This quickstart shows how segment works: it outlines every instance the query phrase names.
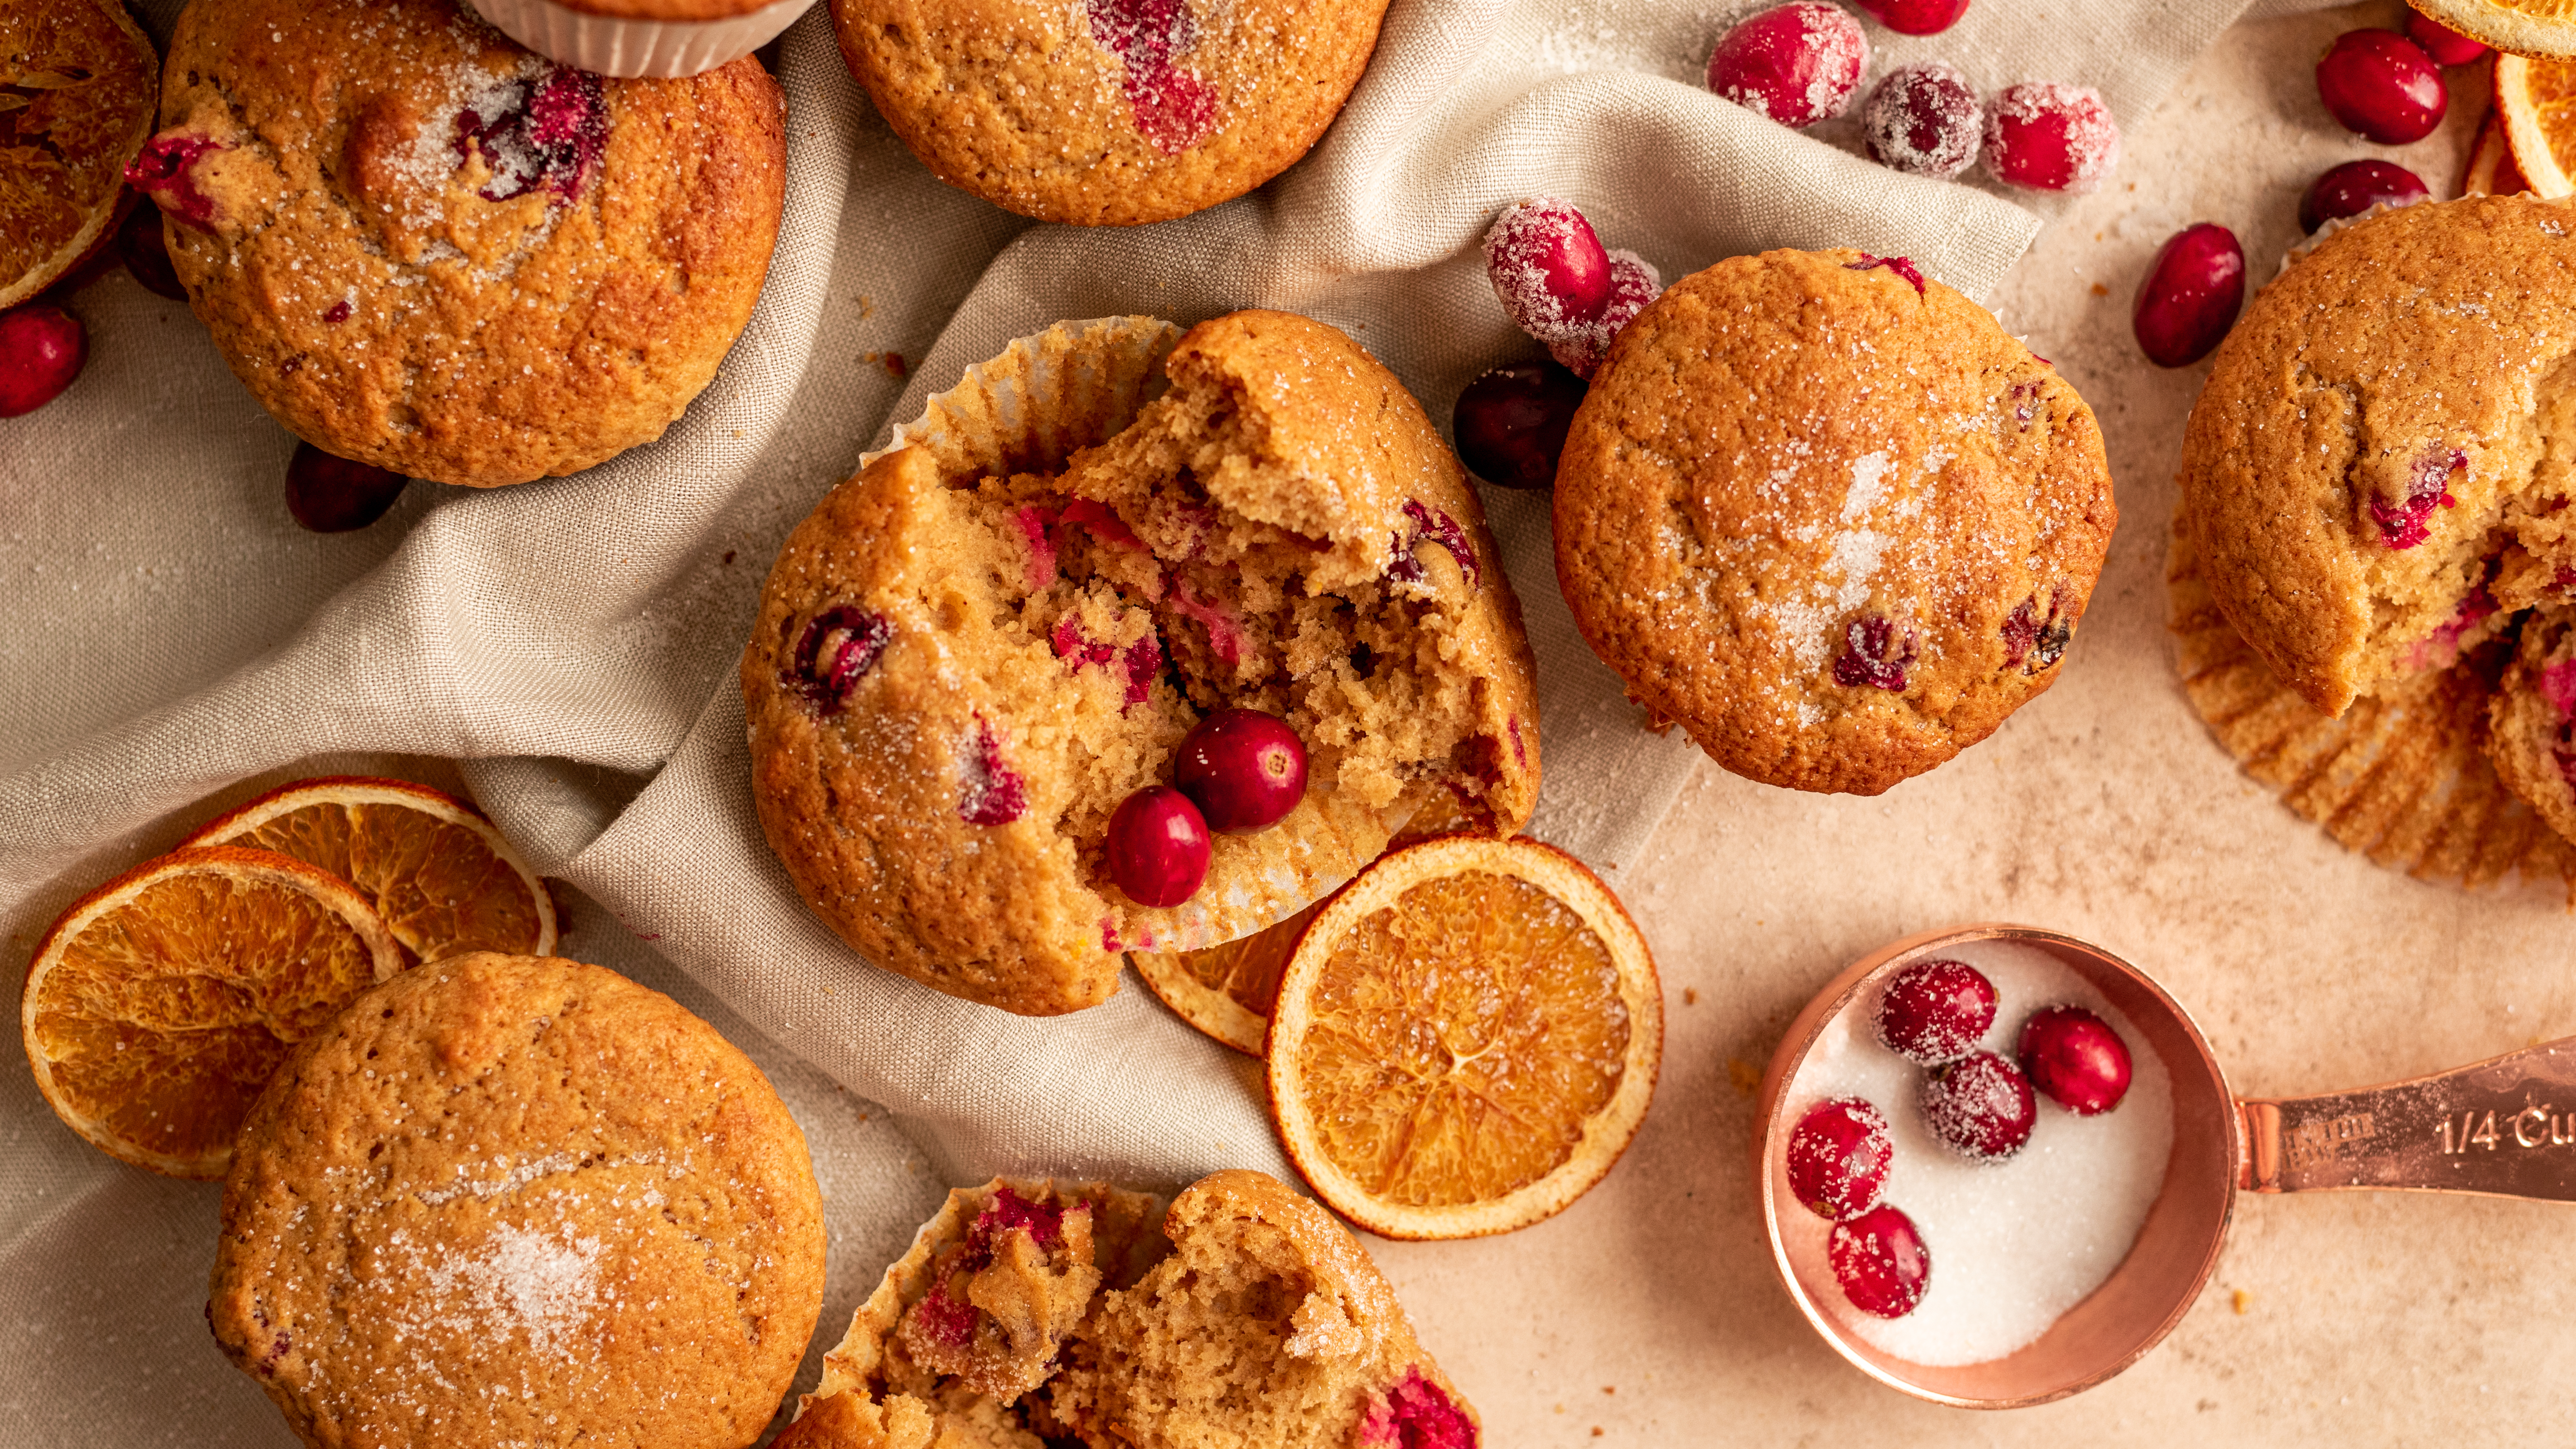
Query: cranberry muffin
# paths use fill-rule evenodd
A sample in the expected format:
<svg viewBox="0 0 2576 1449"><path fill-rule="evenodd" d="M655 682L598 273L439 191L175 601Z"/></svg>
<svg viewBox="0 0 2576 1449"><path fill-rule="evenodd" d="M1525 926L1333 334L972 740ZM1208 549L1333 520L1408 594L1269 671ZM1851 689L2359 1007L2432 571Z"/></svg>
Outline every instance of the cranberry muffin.
<svg viewBox="0 0 2576 1449"><path fill-rule="evenodd" d="M2051 366L2001 330L1993 314L1899 258L1785 250L1727 259L1672 286L1622 331L1572 424L1558 470L1554 509L1557 574L1582 635L1652 713L1679 723L1718 764L1754 780L1801 789L1873 794L1951 759L2052 683L2100 571L2117 514L2102 439L2091 410Z"/></svg>
<svg viewBox="0 0 2576 1449"><path fill-rule="evenodd" d="M448 0L192 0L180 17L165 67L161 124L128 173L160 206L175 271L232 370L279 422L324 451L410 476L493 487L579 471L659 436L708 382L749 316L765 276L784 200L783 96L751 58L685 81L609 80L544 61Z"/></svg>

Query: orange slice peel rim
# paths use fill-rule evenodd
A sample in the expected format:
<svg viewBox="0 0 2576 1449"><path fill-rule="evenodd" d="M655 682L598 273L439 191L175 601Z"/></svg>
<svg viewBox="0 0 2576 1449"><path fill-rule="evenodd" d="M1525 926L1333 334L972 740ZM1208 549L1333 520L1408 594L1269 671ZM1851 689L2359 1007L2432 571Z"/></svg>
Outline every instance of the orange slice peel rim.
<svg viewBox="0 0 2576 1449"><path fill-rule="evenodd" d="M2535 60L2515 55L2498 55L2493 74L2494 113L2503 131L2509 158L2532 192L2546 200L2576 195L2576 180L2572 180L2561 156L2576 156L2576 61ZM2535 69L2544 67L2556 83L2571 93L2569 100L2555 109L2567 132L2554 143L2542 102L2534 95Z"/></svg>

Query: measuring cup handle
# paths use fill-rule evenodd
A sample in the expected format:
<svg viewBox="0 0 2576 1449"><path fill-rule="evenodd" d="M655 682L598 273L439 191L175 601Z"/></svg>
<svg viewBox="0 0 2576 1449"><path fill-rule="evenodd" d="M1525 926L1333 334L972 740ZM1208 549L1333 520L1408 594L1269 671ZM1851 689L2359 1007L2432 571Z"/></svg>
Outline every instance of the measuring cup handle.
<svg viewBox="0 0 2576 1449"><path fill-rule="evenodd" d="M2576 1038L2567 1038L2436 1075L2357 1091L2289 1099L2244 1099L2238 1103L2246 1133L2238 1186L2265 1193L2357 1188L2450 1191L2576 1202Z"/></svg>

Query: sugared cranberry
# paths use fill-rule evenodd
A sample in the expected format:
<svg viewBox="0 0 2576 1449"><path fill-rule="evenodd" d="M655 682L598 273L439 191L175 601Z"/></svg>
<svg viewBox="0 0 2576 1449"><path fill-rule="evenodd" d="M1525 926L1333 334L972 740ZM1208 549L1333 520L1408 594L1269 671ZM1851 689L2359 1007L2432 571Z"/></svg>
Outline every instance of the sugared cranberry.
<svg viewBox="0 0 2576 1449"><path fill-rule="evenodd" d="M1926 1125L1938 1139L1963 1156L1979 1162L1999 1162L2015 1154L2027 1143L2036 1122L2036 1099L2028 1080L2014 1063L1992 1052L1976 1052L1938 1071L1923 1083L1919 1105Z"/></svg>
<svg viewBox="0 0 2576 1449"><path fill-rule="evenodd" d="M1941 33L1956 24L1963 16L1969 5L1969 0L1854 0L1861 10L1892 30L1902 34L1920 36Z"/></svg>
<svg viewBox="0 0 2576 1449"><path fill-rule="evenodd" d="M1827 1220L1839 1220L1874 1208L1883 1189L1893 1153L1888 1122L1876 1106L1859 1097L1827 1100L1810 1109L1793 1128L1786 1150L1786 1169L1791 1190L1800 1203Z"/></svg>
<svg viewBox="0 0 2576 1449"><path fill-rule="evenodd" d="M871 670L892 638L892 625L882 614L854 605L838 605L823 610L810 619L800 635L788 666L782 670L781 682L801 695L826 717L838 712L861 679Z"/></svg>
<svg viewBox="0 0 2576 1449"><path fill-rule="evenodd" d="M1974 967L1954 959L1934 959L1912 964L1892 977L1881 998L1875 1021L1877 1040L1897 1054L1924 1066L1940 1066L1968 1054L1993 1023L1999 997L1991 981Z"/></svg>
<svg viewBox="0 0 2576 1449"><path fill-rule="evenodd" d="M2395 145L2421 140L2438 126L2447 108L2447 88L2438 67L2422 47L2392 29L2359 29L2340 35L2315 67L2316 78L2322 102L2340 125L2374 142Z"/></svg>
<svg viewBox="0 0 2576 1449"><path fill-rule="evenodd" d="M2016 1054L2033 1087L2081 1117L2096 1115L2118 1106L2133 1079L2130 1053L2117 1032L2097 1015L2079 1006L2054 1006L2035 1013L2020 1031Z"/></svg>
<svg viewBox="0 0 2576 1449"><path fill-rule="evenodd" d="M2120 153L2120 135L2108 106L2094 90L2053 82L2023 82L1999 91L1988 106L1983 151L1986 168L1999 180L2024 189L2090 193L2116 168Z"/></svg>
<svg viewBox="0 0 2576 1449"><path fill-rule="evenodd" d="M300 440L288 466L285 488L286 504L296 523L318 534L352 531L376 522L397 500L410 481L405 475L331 454Z"/></svg>
<svg viewBox="0 0 2576 1449"><path fill-rule="evenodd" d="M1207 826L1197 807L1179 791L1165 786L1149 786L1130 796L1111 814L1105 844L1109 874L1122 892L1141 905L1158 908L1178 906L1193 897L1204 879L1209 865L1211 845Z"/></svg>
<svg viewBox="0 0 2576 1449"><path fill-rule="evenodd" d="M156 205L133 205L119 224L114 243L117 256L136 281L154 293L179 302L187 300L187 293L177 278L165 242L162 213Z"/></svg>
<svg viewBox="0 0 2576 1449"><path fill-rule="evenodd" d="M1201 721L1183 741L1175 757L1174 786L1195 805L1208 828L1225 833L1248 833L1268 828L1292 812L1303 797L1307 776L1307 754L1300 738L1283 719L1255 710L1235 708L1217 711Z"/></svg>
<svg viewBox="0 0 2576 1449"><path fill-rule="evenodd" d="M1121 59L1122 87L1138 132L1163 153L1176 156L1213 132L1220 118L1220 92L1194 70L1181 68L1175 62L1194 47L1200 28L1187 0L1084 0L1089 29L1094 41Z"/></svg>
<svg viewBox="0 0 2576 1449"><path fill-rule="evenodd" d="M1538 196L1507 208L1490 227L1483 244L1489 282L1514 324L1540 341L1551 343L1599 315L1609 300L1612 282L1610 257L1586 218L1571 202Z"/></svg>
<svg viewBox="0 0 2576 1449"><path fill-rule="evenodd" d="M1849 1301L1861 1310L1883 1318L1902 1318L1917 1308L1929 1286L1930 1262L1928 1251L1913 1221L1902 1210L1884 1205L1836 1224L1828 1241L1828 1259L1836 1279Z"/></svg>
<svg viewBox="0 0 2576 1449"><path fill-rule="evenodd" d="M2175 235L2162 247L2140 283L2133 306L2133 332L2147 358L2161 367L2179 367L2198 361L2216 347L2236 320L2245 294L2245 264L2242 250L2231 230L2214 223L2198 223Z"/></svg>
<svg viewBox="0 0 2576 1449"><path fill-rule="evenodd" d="M459 164L479 152L491 176L477 194L490 201L508 200L541 187L558 203L579 196L607 143L607 115L601 78L593 73L564 67L549 67L533 79L508 86L454 116L452 147Z"/></svg>
<svg viewBox="0 0 2576 1449"><path fill-rule="evenodd" d="M2446 67L2469 64L2488 54L2490 47L2420 12L2409 10L2404 33L2438 63Z"/></svg>
<svg viewBox="0 0 2576 1449"><path fill-rule="evenodd" d="M1383 1397L1376 1400L1360 1425L1360 1442L1369 1449L1479 1449L1478 1427L1439 1385L1424 1376L1418 1365L1408 1366L1404 1378Z"/></svg>
<svg viewBox="0 0 2576 1449"><path fill-rule="evenodd" d="M1908 174L1942 178L1955 177L1976 159L1982 134L1983 110L1975 92L1958 69L1937 61L1898 67L1876 85L1862 108L1862 127L1869 155L1879 163Z"/></svg>
<svg viewBox="0 0 2576 1449"><path fill-rule="evenodd" d="M1814 0L1796 0L1761 12L1732 27L1718 42L1707 65L1707 85L1718 95L1792 128L1802 129L1846 112L1870 59L1867 39L1859 23L1839 7Z"/></svg>
<svg viewBox="0 0 2576 1449"><path fill-rule="evenodd" d="M1899 643L1893 626L1885 617L1875 617L1851 622L1846 628L1846 647L1833 663L1832 676L1837 684L1846 687L1873 687L1894 692L1908 688L1907 666L1914 660L1916 637L1910 629Z"/></svg>
<svg viewBox="0 0 2576 1449"><path fill-rule="evenodd" d="M2468 460L2461 450L2439 442L2419 451L2410 468L2403 498L2393 501L2371 495L2366 508L2385 545L2398 551L2421 545L2429 536L2429 522L2436 506L2456 506L2448 487L2451 476L2465 468Z"/></svg>
<svg viewBox="0 0 2576 1449"><path fill-rule="evenodd" d="M181 132L166 132L150 137L124 171L125 182L153 200L159 209L189 224L207 228L213 222L214 202L198 186L195 168L205 155L227 148L206 136Z"/></svg>
<svg viewBox="0 0 2576 1449"><path fill-rule="evenodd" d="M975 735L962 743L959 760L961 789L958 813L965 822L981 826L998 826L1014 822L1026 814L1029 805L1025 780L1007 764L1001 752L1000 739L987 721L977 714Z"/></svg>
<svg viewBox="0 0 2576 1449"><path fill-rule="evenodd" d="M79 319L58 306L35 304L0 313L0 418L14 418L31 412L59 396L78 376L86 361L86 331Z"/></svg>
<svg viewBox="0 0 2576 1449"><path fill-rule="evenodd" d="M1564 339L1548 342L1552 357L1587 382L1595 374L1619 332L1662 292L1658 271L1636 253L1622 249L1611 252L1611 293L1601 312Z"/></svg>
<svg viewBox="0 0 2576 1449"><path fill-rule="evenodd" d="M1583 381L1558 362L1542 361L1492 370L1475 379L1459 396L1453 414L1453 429L1461 459L1472 472L1489 483L1518 490L1551 488L1569 426L1587 390Z"/></svg>
<svg viewBox="0 0 2576 1449"><path fill-rule="evenodd" d="M2060 662L2070 641L2072 626L2059 612L2054 598L2043 617L2035 594L2018 603L1999 629L2006 647L2008 667L2018 667L2033 675Z"/></svg>
<svg viewBox="0 0 2576 1449"><path fill-rule="evenodd" d="M2304 232L2314 234L2326 221L2357 216L2380 204L2407 205L2427 199L2430 192L2414 172L2386 160L2366 159L2343 163L2322 173L2302 196L2298 220Z"/></svg>

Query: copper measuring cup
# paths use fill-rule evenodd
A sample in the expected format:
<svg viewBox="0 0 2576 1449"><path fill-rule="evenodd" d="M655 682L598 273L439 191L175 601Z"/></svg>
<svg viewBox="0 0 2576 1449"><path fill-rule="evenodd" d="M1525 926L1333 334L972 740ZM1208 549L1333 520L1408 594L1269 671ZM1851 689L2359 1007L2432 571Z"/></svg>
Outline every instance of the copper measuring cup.
<svg viewBox="0 0 2576 1449"><path fill-rule="evenodd" d="M2576 1151L2551 1151L2576 1145L2576 1038L2540 1045L2447 1072L2366 1089L2299 1098L2243 1099L2234 1096L2206 1039L2182 1007L2138 969L2090 943L2039 928L1987 924L1916 935L1873 951L1838 975L1794 1020L1764 1073L1758 1101L1756 1182L1775 1267L1799 1310L1834 1349L1866 1374L1914 1397L1961 1407L2008 1408L2044 1403L2085 1390L2116 1375L2160 1342L2192 1305L2215 1267L2238 1190L2269 1193L2339 1189L2409 1189L2576 1201ZM1840 1289L1823 1263L1792 1264L1781 1217L1790 1103L1786 1091L1827 1025L1879 981L1914 961L1983 941L2008 942L2044 951L2071 969L2129 1019L2172 1079L2173 1143L2161 1187L2128 1254L2101 1285L2029 1344L2002 1359L1953 1367L1924 1366L1891 1355L1848 1332L1822 1304ZM2551 1093L2567 1095L2567 1111L2553 1111Z"/></svg>

